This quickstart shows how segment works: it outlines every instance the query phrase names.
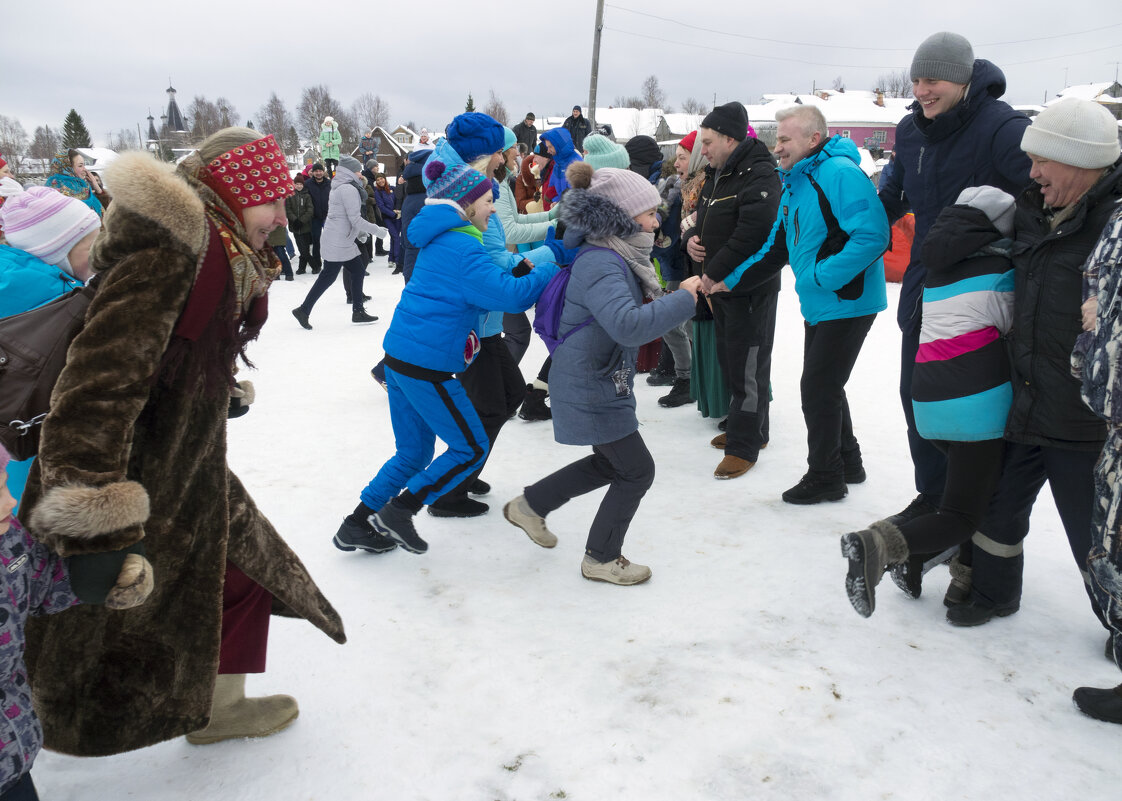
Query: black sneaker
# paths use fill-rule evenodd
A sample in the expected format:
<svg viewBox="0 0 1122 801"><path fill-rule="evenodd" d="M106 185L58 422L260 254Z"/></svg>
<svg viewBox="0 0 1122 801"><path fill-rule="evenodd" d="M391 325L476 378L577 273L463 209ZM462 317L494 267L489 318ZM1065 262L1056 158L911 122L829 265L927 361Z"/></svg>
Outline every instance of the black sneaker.
<svg viewBox="0 0 1122 801"><path fill-rule="evenodd" d="M422 554L427 551L428 545L418 534L413 524L413 516L408 510L396 505L391 500L372 516L371 522L377 531L391 538L411 553Z"/></svg>
<svg viewBox="0 0 1122 801"><path fill-rule="evenodd" d="M788 503L800 505L806 505L815 504L826 501L838 501L846 497L848 491L843 477L831 478L816 477L807 472L798 484L782 493L782 500Z"/></svg>
<svg viewBox="0 0 1122 801"><path fill-rule="evenodd" d="M528 385L525 399L517 415L522 419L528 421L543 421L552 419L552 413L546 402L548 391L533 387L533 385Z"/></svg>
<svg viewBox="0 0 1122 801"><path fill-rule="evenodd" d="M437 500L428 506L428 513L434 517L455 518L465 518L481 516L489 511L489 504L469 498L465 495L450 499L445 496Z"/></svg>
<svg viewBox="0 0 1122 801"><path fill-rule="evenodd" d="M352 312L352 323L361 324L367 324L375 322L379 319L377 316L368 314L364 309L359 309Z"/></svg>
<svg viewBox="0 0 1122 801"><path fill-rule="evenodd" d="M1012 615L1019 610L1019 600L1003 604L992 605L988 604L981 604L976 601L972 601L947 608L946 619L953 625L961 627L972 627L982 625L997 617L1004 617Z"/></svg>
<svg viewBox="0 0 1122 801"><path fill-rule="evenodd" d="M658 399L658 404L663 407L668 408L674 408L689 404L691 401L691 385L689 377L682 379L675 379L671 391L665 396Z"/></svg>
<svg viewBox="0 0 1122 801"><path fill-rule="evenodd" d="M341 550L351 552L359 549L373 553L383 553L394 549L398 546L394 540L377 532L368 520L362 521L352 514L345 518L333 539L334 545Z"/></svg>
<svg viewBox="0 0 1122 801"><path fill-rule="evenodd" d="M480 496L487 496L491 491L491 485L479 478L475 478L468 488L468 492L473 495Z"/></svg>
<svg viewBox="0 0 1122 801"><path fill-rule="evenodd" d="M646 378L646 383L651 386L671 386L675 381L675 373L671 372L664 372L657 369L651 371Z"/></svg>
<svg viewBox="0 0 1122 801"><path fill-rule="evenodd" d="M912 520L925 515L935 513L938 511L937 507L928 502L922 494L911 501L905 509L898 513L885 519L898 527Z"/></svg>
<svg viewBox="0 0 1122 801"><path fill-rule="evenodd" d="M298 307L292 310L292 313L302 327L307 330L312 330L312 327L309 321L309 315L302 307Z"/></svg>
<svg viewBox="0 0 1122 801"><path fill-rule="evenodd" d="M844 464L844 479L846 484L858 484L862 483L867 479L867 475L861 460L854 462Z"/></svg>
<svg viewBox="0 0 1122 801"><path fill-rule="evenodd" d="M1101 721L1115 723L1122 723L1122 684L1110 689L1099 689L1087 687L1081 687L1074 691L1073 700L1077 708L1086 715Z"/></svg>

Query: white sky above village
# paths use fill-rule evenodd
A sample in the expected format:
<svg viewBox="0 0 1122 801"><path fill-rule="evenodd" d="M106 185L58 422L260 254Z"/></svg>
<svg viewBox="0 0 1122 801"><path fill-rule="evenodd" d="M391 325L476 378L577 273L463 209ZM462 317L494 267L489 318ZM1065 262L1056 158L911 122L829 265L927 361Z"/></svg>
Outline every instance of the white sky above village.
<svg viewBox="0 0 1122 801"><path fill-rule="evenodd" d="M37 125L59 126L71 106L81 112L97 145L117 129L144 127L149 108L157 118L165 104L169 77L184 109L195 94L230 99L242 119L252 119L273 90L294 110L304 86L323 83L347 107L361 92L373 91L390 104L394 125L408 121L436 129L462 110L469 91L481 110L493 88L515 121L529 109L539 115L568 113L574 103L587 106L596 0L549 3L502 0L470 4L449 0L408 3L348 0L302 5L286 2L198 0L185 4L63 1L50 4L6 3L0 18L5 33L0 48L0 113L18 118L30 136ZM748 4L735 0L710 0L697 6L677 0L612 0L606 3L597 104L605 106L618 96L639 94L645 76L656 74L672 108L686 99L756 102L764 92L809 92L815 85L829 88L839 75L850 89L873 89L879 75L907 67L914 49L927 35L943 29L961 33L973 42L976 55L1001 65L1008 79L1008 102L1039 103L1066 85L1114 80L1122 54L1122 8L1116 0L1087 0L978 3L974 0L884 5L881 13L859 12L856 5L831 2Z"/></svg>

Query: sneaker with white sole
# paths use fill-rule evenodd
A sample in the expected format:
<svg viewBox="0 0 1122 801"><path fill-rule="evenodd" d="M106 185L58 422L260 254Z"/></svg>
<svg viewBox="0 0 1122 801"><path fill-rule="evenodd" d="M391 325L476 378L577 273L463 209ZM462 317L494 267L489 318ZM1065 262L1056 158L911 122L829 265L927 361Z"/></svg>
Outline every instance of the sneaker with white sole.
<svg viewBox="0 0 1122 801"><path fill-rule="evenodd" d="M523 529L533 542L544 548L554 548L558 542L557 538L547 527L544 518L534 513L523 495L507 503L503 509L504 516L510 523Z"/></svg>
<svg viewBox="0 0 1122 801"><path fill-rule="evenodd" d="M614 560L603 563L586 554L581 562L581 572L584 578L591 580L623 585L633 585L645 582L651 578L652 573L649 567L632 563L621 555Z"/></svg>
<svg viewBox="0 0 1122 801"><path fill-rule="evenodd" d="M413 523L413 515L407 510L391 501L387 503L371 517L370 521L377 532L395 541L405 550L415 554L422 554L427 551L428 545L418 534Z"/></svg>

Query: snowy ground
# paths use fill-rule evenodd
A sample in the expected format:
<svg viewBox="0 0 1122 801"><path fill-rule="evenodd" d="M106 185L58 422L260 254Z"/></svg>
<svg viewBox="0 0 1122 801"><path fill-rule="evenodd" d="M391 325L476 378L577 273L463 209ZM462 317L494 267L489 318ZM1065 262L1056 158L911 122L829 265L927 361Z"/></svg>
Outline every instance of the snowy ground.
<svg viewBox="0 0 1122 801"><path fill-rule="evenodd" d="M252 350L258 399L251 414L230 424L230 463L342 613L350 642L341 648L304 622L278 618L273 623L268 673L250 680L251 692L291 692L301 701L301 719L272 738L194 748L181 738L137 753L85 761L44 752L33 771L44 801L199 799L462 801L657 799L1117 799L1119 728L1080 716L1069 699L1077 685L1114 686L1120 674L1103 656L1105 634L1090 611L1049 495L1044 494L1033 517L1021 612L976 629L955 629L944 621L945 567L932 573L918 602L883 582L874 618L861 619L846 601L838 536L902 508L915 495L896 389L899 337L891 311L876 321L849 386L849 398L870 479L840 503L800 508L781 503L779 495L805 471L805 434L798 394L803 329L789 275L781 297L770 446L753 472L728 483L711 478L720 455L707 444L716 427L689 407L666 411L654 401L665 389L636 384L643 433L660 471L629 532L624 554L654 570L649 584L625 588L583 581L579 572L584 537L599 495L578 500L549 518L561 544L545 551L503 520L500 506L527 484L582 453L553 443L550 424L511 421L484 475L494 487L489 515L464 522L419 516L418 528L431 545L428 555L342 553L330 544L335 528L392 448L386 395L369 377L401 285L378 258L371 267L369 310L383 318L373 326L353 326L339 284L321 299L307 333L288 314L311 284L311 275L274 285L271 321ZM545 353L537 342L522 365L532 375Z"/></svg>

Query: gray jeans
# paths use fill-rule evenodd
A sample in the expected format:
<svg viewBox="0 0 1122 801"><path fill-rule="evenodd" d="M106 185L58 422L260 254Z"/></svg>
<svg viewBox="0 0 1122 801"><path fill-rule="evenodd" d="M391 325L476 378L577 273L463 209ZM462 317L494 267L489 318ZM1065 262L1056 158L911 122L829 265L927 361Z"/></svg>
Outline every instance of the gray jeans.
<svg viewBox="0 0 1122 801"><path fill-rule="evenodd" d="M692 360L692 319L689 319L662 335L662 340L670 351L673 358L675 374L677 379L689 379L691 374ZM667 282L667 291L676 290L680 287L680 281Z"/></svg>

